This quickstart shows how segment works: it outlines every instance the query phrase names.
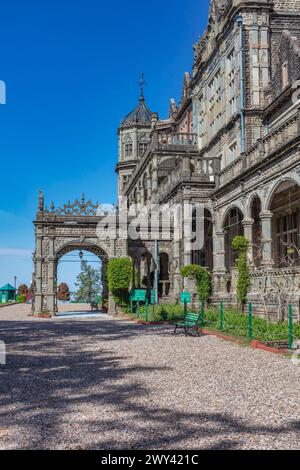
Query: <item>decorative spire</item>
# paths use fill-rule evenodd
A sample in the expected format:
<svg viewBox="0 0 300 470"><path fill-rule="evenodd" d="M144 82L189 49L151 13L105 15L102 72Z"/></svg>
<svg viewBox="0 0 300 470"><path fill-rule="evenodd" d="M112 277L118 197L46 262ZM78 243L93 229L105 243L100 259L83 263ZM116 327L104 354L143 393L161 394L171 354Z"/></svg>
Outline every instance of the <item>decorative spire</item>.
<svg viewBox="0 0 300 470"><path fill-rule="evenodd" d="M39 212L43 212L44 208L44 195L42 191L39 191L39 201L38 208Z"/></svg>
<svg viewBox="0 0 300 470"><path fill-rule="evenodd" d="M140 100L143 101L144 101L144 87L146 84L145 78L144 77L144 73L142 73L141 78L139 82L140 92Z"/></svg>

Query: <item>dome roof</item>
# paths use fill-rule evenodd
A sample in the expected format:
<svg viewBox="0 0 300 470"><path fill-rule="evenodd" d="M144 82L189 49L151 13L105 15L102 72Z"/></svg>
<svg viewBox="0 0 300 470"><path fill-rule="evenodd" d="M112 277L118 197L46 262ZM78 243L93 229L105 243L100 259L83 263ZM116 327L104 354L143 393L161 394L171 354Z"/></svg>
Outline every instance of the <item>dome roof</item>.
<svg viewBox="0 0 300 470"><path fill-rule="evenodd" d="M138 106L125 117L126 118L121 121L121 126L123 127L135 125L137 124L142 125L147 125L145 126L151 125L151 119L152 113L148 108L145 102L144 96L141 93Z"/></svg>

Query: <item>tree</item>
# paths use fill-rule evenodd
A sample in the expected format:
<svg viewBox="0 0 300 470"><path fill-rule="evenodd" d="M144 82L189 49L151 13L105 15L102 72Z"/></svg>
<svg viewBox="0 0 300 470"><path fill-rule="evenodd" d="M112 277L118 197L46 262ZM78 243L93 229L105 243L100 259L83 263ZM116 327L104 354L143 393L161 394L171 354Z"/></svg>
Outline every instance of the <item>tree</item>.
<svg viewBox="0 0 300 470"><path fill-rule="evenodd" d="M28 292L28 288L26 284L20 284L18 288L18 296L23 295L27 296Z"/></svg>
<svg viewBox="0 0 300 470"><path fill-rule="evenodd" d="M237 296L240 303L243 311L247 300L248 293L250 286L250 270L248 264L247 254L250 242L243 236L236 236L232 242L232 249L238 253L237 268L238 272L237 291Z"/></svg>
<svg viewBox="0 0 300 470"><path fill-rule="evenodd" d="M63 301L70 301L70 293L69 288L67 284L68 283L61 283L58 288L58 300Z"/></svg>
<svg viewBox="0 0 300 470"><path fill-rule="evenodd" d="M86 260L81 260L81 272L77 277L77 281L75 285L78 289L76 293L76 302L83 303L90 303L94 300L99 296L101 287L101 273L96 269L89 265Z"/></svg>

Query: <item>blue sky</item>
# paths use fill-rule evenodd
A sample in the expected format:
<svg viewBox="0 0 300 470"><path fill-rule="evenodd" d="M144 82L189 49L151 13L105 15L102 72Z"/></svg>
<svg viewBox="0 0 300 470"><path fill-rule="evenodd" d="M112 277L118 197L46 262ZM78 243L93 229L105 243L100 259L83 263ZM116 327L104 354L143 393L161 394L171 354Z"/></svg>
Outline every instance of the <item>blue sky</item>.
<svg viewBox="0 0 300 470"><path fill-rule="evenodd" d="M31 254L34 249L34 235L32 222L36 211L38 190L42 189L49 204L53 198L56 206L81 196L82 192L93 199L108 203L116 200L116 178L114 169L117 158L117 129L120 121L136 104L138 97L137 81L143 71L147 82L145 93L148 106L162 117L167 116L170 97L180 98L184 71L191 70L193 58L192 45L203 31L208 17L209 0L187 0L182 4L173 0L156 1L146 4L136 0L104 2L97 0L11 0L1 4L0 54L0 79L5 81L7 89L7 105L0 105L0 151L2 175L0 189L0 285L12 281L15 274L19 282L30 283L32 268Z"/></svg>

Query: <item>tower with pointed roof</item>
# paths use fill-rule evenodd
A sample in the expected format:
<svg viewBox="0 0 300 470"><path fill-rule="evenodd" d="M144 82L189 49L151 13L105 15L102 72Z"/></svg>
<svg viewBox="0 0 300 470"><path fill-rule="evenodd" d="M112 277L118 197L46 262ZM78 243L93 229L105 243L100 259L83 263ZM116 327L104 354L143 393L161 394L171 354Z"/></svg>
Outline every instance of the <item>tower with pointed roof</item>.
<svg viewBox="0 0 300 470"><path fill-rule="evenodd" d="M147 106L144 95L144 79L143 76L140 82L140 93L138 105L122 120L118 132L119 139L118 162L116 167L116 171L118 175L118 193L119 197L123 195L126 184L128 183L139 161L144 154L150 141L152 113Z"/></svg>

